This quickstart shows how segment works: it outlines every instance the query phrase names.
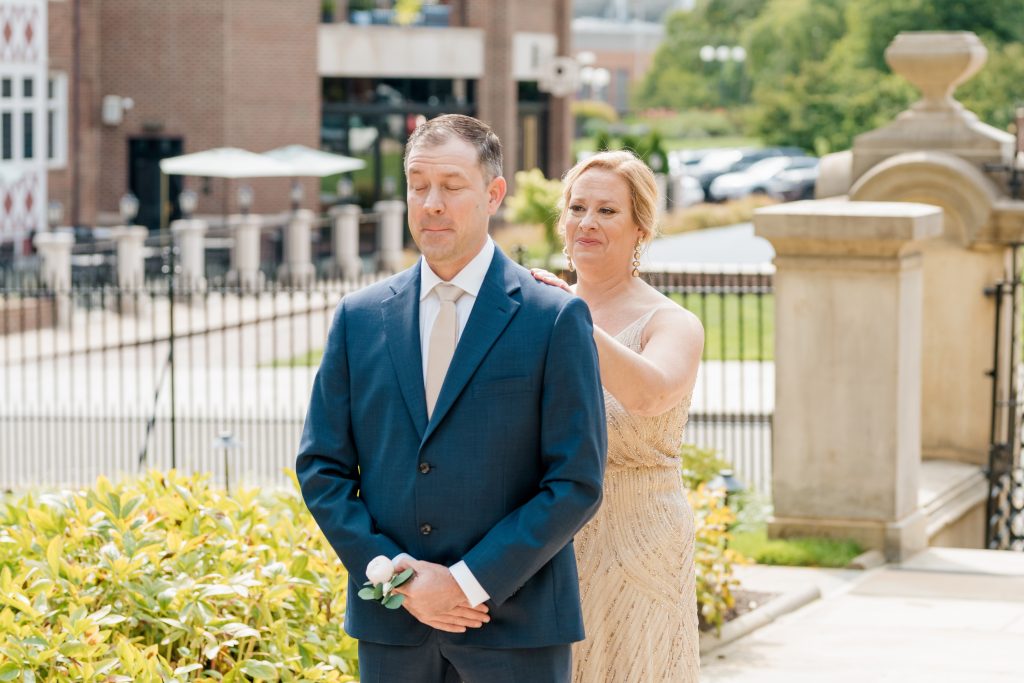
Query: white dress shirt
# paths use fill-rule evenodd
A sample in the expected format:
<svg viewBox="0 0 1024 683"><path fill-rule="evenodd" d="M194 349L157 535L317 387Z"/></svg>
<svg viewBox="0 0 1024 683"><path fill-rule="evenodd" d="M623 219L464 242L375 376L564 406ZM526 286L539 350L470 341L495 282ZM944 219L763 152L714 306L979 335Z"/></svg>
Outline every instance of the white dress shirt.
<svg viewBox="0 0 1024 683"><path fill-rule="evenodd" d="M456 303L458 326L457 341L461 337L494 256L495 246L489 235L485 243L480 251L449 283L457 286L465 292ZM429 358L429 347L430 333L440 309L440 300L433 287L444 281L430 268L425 259L421 258L420 329L421 359ZM471 606L475 607L489 599L489 595L478 582L464 561L460 561L448 569L462 590ZM424 361L423 374L425 383L427 369Z"/></svg>

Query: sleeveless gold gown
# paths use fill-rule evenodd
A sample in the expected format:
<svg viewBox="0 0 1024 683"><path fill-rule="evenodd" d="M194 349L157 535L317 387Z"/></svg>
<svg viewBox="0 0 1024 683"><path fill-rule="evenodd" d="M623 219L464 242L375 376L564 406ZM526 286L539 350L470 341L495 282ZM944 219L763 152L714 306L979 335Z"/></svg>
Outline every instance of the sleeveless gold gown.
<svg viewBox="0 0 1024 683"><path fill-rule="evenodd" d="M691 398L656 418L628 414L613 396L604 391L608 424L608 449L603 502L597 514L575 538L586 639L573 645L573 683L696 683L699 678L699 651L694 554L694 520L681 481L678 456ZM657 309L653 310L621 331L616 339L634 351L640 351L643 328Z"/></svg>

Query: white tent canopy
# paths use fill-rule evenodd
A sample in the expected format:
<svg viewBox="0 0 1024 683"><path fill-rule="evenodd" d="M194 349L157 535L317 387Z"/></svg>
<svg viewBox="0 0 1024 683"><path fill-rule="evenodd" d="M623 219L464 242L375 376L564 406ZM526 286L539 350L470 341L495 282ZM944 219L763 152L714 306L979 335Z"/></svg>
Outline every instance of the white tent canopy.
<svg viewBox="0 0 1024 683"><path fill-rule="evenodd" d="M160 170L167 175L177 175L228 178L288 177L296 176L292 166L264 155L237 148L217 148L199 152L160 160Z"/></svg>
<svg viewBox="0 0 1024 683"><path fill-rule="evenodd" d="M295 144L274 149L262 155L289 165L292 169L292 176L304 176L321 177L363 169L366 164L362 160L346 156L326 152L302 145Z"/></svg>

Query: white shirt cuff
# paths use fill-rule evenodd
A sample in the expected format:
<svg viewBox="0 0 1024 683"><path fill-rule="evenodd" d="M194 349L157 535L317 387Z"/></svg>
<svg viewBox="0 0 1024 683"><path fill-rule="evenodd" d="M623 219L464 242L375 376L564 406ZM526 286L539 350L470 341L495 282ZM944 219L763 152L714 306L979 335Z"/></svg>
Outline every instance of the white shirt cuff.
<svg viewBox="0 0 1024 683"><path fill-rule="evenodd" d="M468 566L463 560L448 568L450 572L464 593L471 607L476 607L489 599L489 595L483 588L474 576Z"/></svg>

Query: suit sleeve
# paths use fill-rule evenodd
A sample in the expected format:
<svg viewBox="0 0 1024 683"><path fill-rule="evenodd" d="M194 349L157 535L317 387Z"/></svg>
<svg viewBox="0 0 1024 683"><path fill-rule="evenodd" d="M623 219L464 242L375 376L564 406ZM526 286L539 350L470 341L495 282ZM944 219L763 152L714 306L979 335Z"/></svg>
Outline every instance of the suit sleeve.
<svg viewBox="0 0 1024 683"><path fill-rule="evenodd" d="M365 579L365 569L370 560L379 555L394 557L403 551L394 541L377 531L367 509L359 495L360 481L358 456L352 438L350 402L351 392L345 329L345 300L341 301L335 313L320 366L315 378L296 462L296 472L306 504L327 539L351 575L360 583Z"/></svg>
<svg viewBox="0 0 1024 683"><path fill-rule="evenodd" d="M543 463L543 475L536 495L499 522L463 559L496 606L503 603L571 541L574 535L596 512L601 500L607 441L603 395L599 375L597 354L589 310L581 299L574 298L567 301L557 316L545 362L542 395L541 455Z"/></svg>

